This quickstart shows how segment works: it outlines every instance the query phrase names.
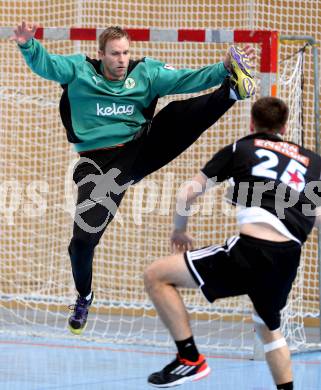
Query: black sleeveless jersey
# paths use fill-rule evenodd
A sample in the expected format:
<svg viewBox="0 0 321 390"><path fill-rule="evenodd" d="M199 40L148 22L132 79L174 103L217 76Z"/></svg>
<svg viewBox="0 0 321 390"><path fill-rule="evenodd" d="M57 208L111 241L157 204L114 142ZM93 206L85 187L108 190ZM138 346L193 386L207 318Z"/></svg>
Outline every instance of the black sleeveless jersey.
<svg viewBox="0 0 321 390"><path fill-rule="evenodd" d="M261 207L279 218L289 231L303 243L312 229L315 220L314 213L315 208L321 205L321 159L319 155L296 144L283 140L277 135L265 133L255 133L240 139L233 144L227 146L214 155L212 159L205 165L202 171L207 177L220 182L232 179L235 185L229 189L227 196L233 204L248 207Z"/></svg>

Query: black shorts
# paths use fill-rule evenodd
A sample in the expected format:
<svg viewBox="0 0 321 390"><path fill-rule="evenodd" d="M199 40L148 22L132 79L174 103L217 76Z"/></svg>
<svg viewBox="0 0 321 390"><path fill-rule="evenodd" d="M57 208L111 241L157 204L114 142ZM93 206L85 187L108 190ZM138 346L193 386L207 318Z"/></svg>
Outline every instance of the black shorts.
<svg viewBox="0 0 321 390"><path fill-rule="evenodd" d="M301 247L298 243L291 241L279 243L255 238L242 234L228 239L224 246L215 245L196 250L188 251L184 254L186 265L208 301L213 303L215 299L247 294L253 303L255 309L270 330L274 330L280 328L280 311L286 304L287 298L297 273L297 269L300 261Z"/></svg>

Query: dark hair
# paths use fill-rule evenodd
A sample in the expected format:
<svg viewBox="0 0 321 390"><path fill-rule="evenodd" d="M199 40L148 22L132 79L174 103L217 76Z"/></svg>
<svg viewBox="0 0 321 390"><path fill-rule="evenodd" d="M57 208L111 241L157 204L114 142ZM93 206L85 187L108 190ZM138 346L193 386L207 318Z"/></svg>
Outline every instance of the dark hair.
<svg viewBox="0 0 321 390"><path fill-rule="evenodd" d="M289 111L288 107L284 101L278 98L274 97L262 97L256 101L253 105L251 110L251 114L255 130L257 132L261 131L279 133L286 123L289 115Z"/></svg>
<svg viewBox="0 0 321 390"><path fill-rule="evenodd" d="M128 34L125 30L118 26L111 26L107 28L99 35L98 42L99 46L99 50L103 51L104 53L107 41L116 39L120 39L124 37L128 39L130 42L130 38Z"/></svg>

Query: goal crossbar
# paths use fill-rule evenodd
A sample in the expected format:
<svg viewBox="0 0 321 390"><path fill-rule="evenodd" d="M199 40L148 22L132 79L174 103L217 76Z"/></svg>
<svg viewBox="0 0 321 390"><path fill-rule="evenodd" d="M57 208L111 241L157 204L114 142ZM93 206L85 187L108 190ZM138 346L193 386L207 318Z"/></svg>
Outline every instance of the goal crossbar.
<svg viewBox="0 0 321 390"><path fill-rule="evenodd" d="M261 46L260 64L259 68L261 81L261 96L269 95L276 96L277 91L276 84L276 80L278 56L278 47L279 35L277 31L257 30L237 30L193 29L168 29L154 28L142 29L126 28L132 41L157 42L187 42L220 43L229 43L233 44L244 43L255 43ZM85 41L96 41L103 30L102 28L83 28L73 27L67 28L45 27L38 27L35 35L36 39L56 40ZM7 39L11 37L14 29L11 27L0 27L0 39Z"/></svg>

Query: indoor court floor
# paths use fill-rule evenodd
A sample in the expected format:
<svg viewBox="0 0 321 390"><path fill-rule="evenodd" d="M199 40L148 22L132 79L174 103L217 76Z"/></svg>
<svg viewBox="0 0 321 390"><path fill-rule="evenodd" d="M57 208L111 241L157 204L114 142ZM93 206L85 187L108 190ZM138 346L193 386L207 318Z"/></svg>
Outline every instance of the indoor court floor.
<svg viewBox="0 0 321 390"><path fill-rule="evenodd" d="M99 344L95 342L80 342L76 340L61 340L57 341L35 337L27 337L11 338L1 336L0 341L0 390L104 390L110 389L128 390L153 389L147 383L146 378L152 371L157 371L174 358L174 352L167 349L161 350L156 348L130 345L104 344ZM196 389L201 390L275 390L266 362L249 360L238 358L224 358L217 355L207 355L208 362L212 370L210 375L205 379L177 387L188 390ZM295 389L302 390L321 390L321 352L311 352L292 356L295 381Z"/></svg>

